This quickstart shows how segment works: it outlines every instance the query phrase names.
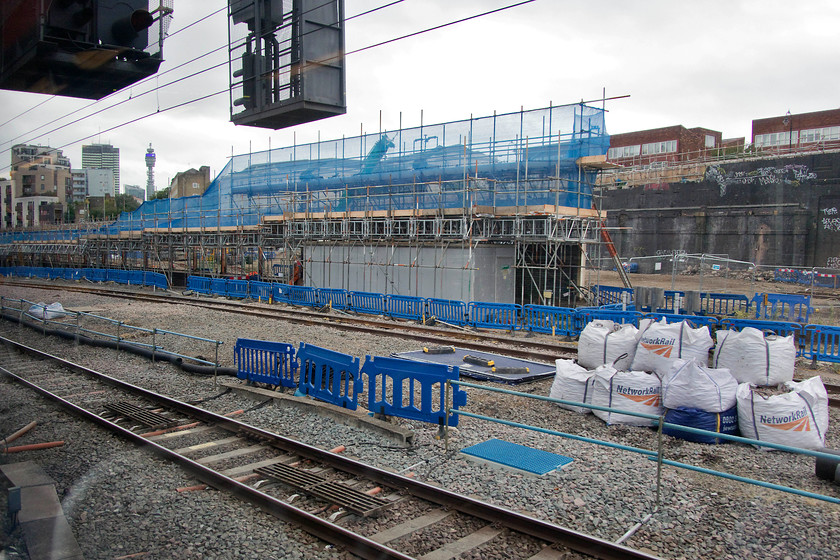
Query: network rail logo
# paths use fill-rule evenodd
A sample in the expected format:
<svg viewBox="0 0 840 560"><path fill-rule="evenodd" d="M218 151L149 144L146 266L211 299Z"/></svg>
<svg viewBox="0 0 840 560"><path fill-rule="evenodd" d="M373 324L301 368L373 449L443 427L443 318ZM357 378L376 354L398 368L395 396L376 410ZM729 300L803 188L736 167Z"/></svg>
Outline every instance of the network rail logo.
<svg viewBox="0 0 840 560"><path fill-rule="evenodd" d="M670 358L676 339L674 338L669 339L660 337L649 339L642 339L641 344L642 347L655 354L665 358Z"/></svg>
<svg viewBox="0 0 840 560"><path fill-rule="evenodd" d="M617 385L615 390L618 395L631 400L641 405L645 406L658 407L660 404L660 387L652 387L641 389Z"/></svg>
<svg viewBox="0 0 840 560"><path fill-rule="evenodd" d="M806 409L801 409L785 416L765 415L760 415L759 418L760 423L771 428L788 431L811 432L810 420Z"/></svg>

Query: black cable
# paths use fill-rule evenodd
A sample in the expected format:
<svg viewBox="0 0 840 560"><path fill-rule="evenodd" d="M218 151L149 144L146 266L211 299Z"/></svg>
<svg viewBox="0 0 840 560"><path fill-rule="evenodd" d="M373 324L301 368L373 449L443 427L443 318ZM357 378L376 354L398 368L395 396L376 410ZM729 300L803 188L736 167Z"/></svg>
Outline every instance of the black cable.
<svg viewBox="0 0 840 560"><path fill-rule="evenodd" d="M537 0L525 0L519 2L442 24L395 38L370 45L345 53L346 56L388 44L467 21L513 8L536 1ZM177 104L161 110L146 114L98 132L64 144L55 149L61 149L102 134L102 132L109 132L144 119L154 115L192 104L230 91L227 87L226 89ZM325 63L338 58L342 55L338 55L316 62ZM199 71L187 77L192 77L204 71ZM156 91L161 88L156 88L145 93ZM398 3L393 1L390 5ZM285 73L291 73L290 69ZM4 170L11 166L5 166ZM60 130L63 126L55 130ZM177 83L180 79L173 82Z"/></svg>

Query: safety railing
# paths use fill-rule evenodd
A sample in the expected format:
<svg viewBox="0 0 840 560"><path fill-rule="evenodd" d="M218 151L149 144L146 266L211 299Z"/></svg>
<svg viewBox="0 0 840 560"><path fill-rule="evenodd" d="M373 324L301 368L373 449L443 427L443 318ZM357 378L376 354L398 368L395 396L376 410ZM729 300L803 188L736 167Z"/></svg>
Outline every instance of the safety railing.
<svg viewBox="0 0 840 560"><path fill-rule="evenodd" d="M315 291L319 307L320 306L329 306L332 308L340 310L347 310L349 307L348 297L350 293L346 290L340 289L332 289L322 288Z"/></svg>
<svg viewBox="0 0 840 560"><path fill-rule="evenodd" d="M249 297L250 282L247 280L227 279L226 284L226 295L231 298L244 299Z"/></svg>
<svg viewBox="0 0 840 560"><path fill-rule="evenodd" d="M315 289L310 287L286 285L284 288L287 303L293 305L313 307L318 306L318 299Z"/></svg>
<svg viewBox="0 0 840 560"><path fill-rule="evenodd" d="M467 306L463 301L434 298L426 298L427 310L430 318L434 318L442 322L460 326L468 324L467 313Z"/></svg>
<svg viewBox="0 0 840 560"><path fill-rule="evenodd" d="M251 298L259 301L272 302L273 298L272 284L268 282L256 281L250 281L249 292Z"/></svg>
<svg viewBox="0 0 840 560"><path fill-rule="evenodd" d="M385 294L365 292L349 292L349 309L356 312L374 315L386 315L386 303Z"/></svg>
<svg viewBox="0 0 840 560"><path fill-rule="evenodd" d="M211 293L210 288L211 283L211 279L206 277L189 276L187 280L187 289L199 294L209 295Z"/></svg>
<svg viewBox="0 0 840 560"><path fill-rule="evenodd" d="M234 360L237 367L237 378L252 382L258 382L280 387L293 388L297 386L297 377L298 363L295 357L295 351L292 345L284 343L250 339L237 339L234 349Z"/></svg>
<svg viewBox="0 0 840 560"><path fill-rule="evenodd" d="M453 427L458 425L458 409L466 404L467 397L466 391L454 386L451 395L452 406L447 414L447 381L456 381L459 377L459 367L450 368L443 364L422 363L387 357L367 357L361 371L368 379L368 410L378 414L428 422L442 426L446 424Z"/></svg>
<svg viewBox="0 0 840 560"><path fill-rule="evenodd" d="M624 303L622 294L629 294L623 297L628 301L626 302L632 301L633 291L631 288L598 285L594 285L592 289L595 296L595 300L598 305L617 304Z"/></svg>
<svg viewBox="0 0 840 560"><path fill-rule="evenodd" d="M656 429L657 442L654 449L636 447L536 426L519 423L504 419L470 412L462 409L456 412L462 416L515 427L606 447L641 454L656 462L656 508L660 507L663 482L662 467L666 465L711 475L836 504L840 504L840 498L816 493L773 483L666 459L665 448L664 429L674 432L682 432L778 450L825 459L835 462L838 456L817 450L794 447L765 441L758 440L666 422L664 416L655 415L590 404L551 398L547 396L518 392L498 387L461 381L449 381L452 386L499 393L523 398L573 406L648 419ZM447 452L449 447L448 429L444 426L444 436ZM456 413L453 407L447 413Z"/></svg>
<svg viewBox="0 0 840 560"><path fill-rule="evenodd" d="M522 313L522 306L515 304L494 303L486 302L469 302L467 309L467 315L470 325L476 328L499 329L514 331L521 329L520 320Z"/></svg>
<svg viewBox="0 0 840 560"><path fill-rule="evenodd" d="M804 322L807 322L812 310L810 306L810 296L783 294L764 293L766 294L755 294L751 301L755 304L755 317L759 319Z"/></svg>
<svg viewBox="0 0 840 560"><path fill-rule="evenodd" d="M385 296L386 302L386 315L393 319L399 319L421 321L425 318L425 308L426 300L420 297L389 294Z"/></svg>
<svg viewBox="0 0 840 560"><path fill-rule="evenodd" d="M164 289L168 289L168 282L164 274L147 271L136 270L82 268L45 267L4 267L0 268L0 275L48 279L50 280L61 279L74 281L84 279L96 283L112 282L129 285L146 286Z"/></svg>
<svg viewBox="0 0 840 560"><path fill-rule="evenodd" d="M802 353L803 357L810 358L813 362L822 361L840 363L840 327L809 324L802 327L804 332L803 341L807 346Z"/></svg>

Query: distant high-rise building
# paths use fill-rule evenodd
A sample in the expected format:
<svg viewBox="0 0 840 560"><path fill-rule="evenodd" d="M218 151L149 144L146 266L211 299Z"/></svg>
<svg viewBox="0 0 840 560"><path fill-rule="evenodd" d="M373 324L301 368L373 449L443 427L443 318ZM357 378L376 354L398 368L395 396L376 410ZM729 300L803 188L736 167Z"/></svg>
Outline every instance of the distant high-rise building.
<svg viewBox="0 0 840 560"><path fill-rule="evenodd" d="M103 169L112 169L114 177L114 186L112 192L115 197L120 191L120 173L119 148L116 148L109 144L82 145L82 168Z"/></svg>
<svg viewBox="0 0 840 560"><path fill-rule="evenodd" d="M124 194L134 197L139 203L141 203L146 200L145 192L143 188L138 185L133 185L123 184Z"/></svg>
<svg viewBox="0 0 840 560"><path fill-rule="evenodd" d="M150 142L150 144L145 156L145 160L147 168L147 173L146 196L147 200L152 200L155 194L154 173L154 168L156 161L155 153Z"/></svg>

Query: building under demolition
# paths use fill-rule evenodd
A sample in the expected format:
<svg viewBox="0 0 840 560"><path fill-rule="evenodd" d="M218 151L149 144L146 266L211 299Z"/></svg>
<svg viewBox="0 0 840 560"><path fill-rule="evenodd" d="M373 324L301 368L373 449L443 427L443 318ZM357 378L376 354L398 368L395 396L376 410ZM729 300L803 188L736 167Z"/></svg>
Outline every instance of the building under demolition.
<svg viewBox="0 0 840 560"><path fill-rule="evenodd" d="M603 109L580 103L361 135L234 156L202 195L149 201L112 223L78 225L51 230L2 233L0 256L5 265L97 267L164 271L177 286L187 275L238 276L253 274L276 281L359 291L476 301L553 304L574 303L588 246L599 241L600 220L591 189L609 145Z"/></svg>

